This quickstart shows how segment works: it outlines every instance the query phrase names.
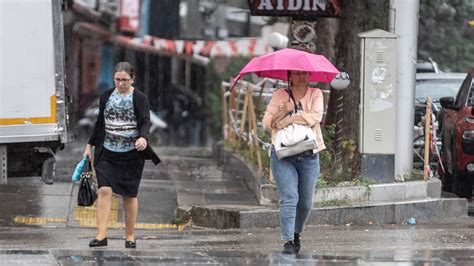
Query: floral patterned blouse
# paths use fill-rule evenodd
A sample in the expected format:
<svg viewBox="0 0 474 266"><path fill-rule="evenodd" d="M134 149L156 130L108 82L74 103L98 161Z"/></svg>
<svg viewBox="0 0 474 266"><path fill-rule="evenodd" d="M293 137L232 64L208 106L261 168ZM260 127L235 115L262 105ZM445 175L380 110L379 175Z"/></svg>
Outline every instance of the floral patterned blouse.
<svg viewBox="0 0 474 266"><path fill-rule="evenodd" d="M126 152L135 149L135 142L139 134L133 106L133 93L122 95L115 90L111 95L107 103L104 111L105 127L105 134L104 147L109 150L116 152Z"/></svg>

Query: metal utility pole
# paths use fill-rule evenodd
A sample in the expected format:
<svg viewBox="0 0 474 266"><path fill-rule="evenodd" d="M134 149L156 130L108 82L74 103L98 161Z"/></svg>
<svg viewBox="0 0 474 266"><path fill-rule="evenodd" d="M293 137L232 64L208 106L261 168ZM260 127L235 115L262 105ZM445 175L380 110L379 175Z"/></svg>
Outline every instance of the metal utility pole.
<svg viewBox="0 0 474 266"><path fill-rule="evenodd" d="M394 29L394 33L399 36L397 46L397 69L396 112L396 137L395 160L395 176L399 181L411 175L413 163L413 137L414 115L414 102L417 53L418 19L419 5L419 0L390 0L389 29Z"/></svg>

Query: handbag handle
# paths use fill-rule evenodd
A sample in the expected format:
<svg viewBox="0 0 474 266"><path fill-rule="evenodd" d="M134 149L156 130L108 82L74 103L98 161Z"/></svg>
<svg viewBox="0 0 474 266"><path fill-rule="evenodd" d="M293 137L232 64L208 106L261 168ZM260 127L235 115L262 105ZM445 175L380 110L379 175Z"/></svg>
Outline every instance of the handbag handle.
<svg viewBox="0 0 474 266"><path fill-rule="evenodd" d="M87 161L86 165L84 167L83 172L91 171L92 172L92 176L95 177L96 175L95 169L92 162L92 159L89 158Z"/></svg>
<svg viewBox="0 0 474 266"><path fill-rule="evenodd" d="M89 168L92 172L93 177L96 177L96 173L95 168L93 164L94 160L94 153L92 153L89 158Z"/></svg>
<svg viewBox="0 0 474 266"><path fill-rule="evenodd" d="M88 159L86 164L83 169L83 172L87 172L91 170L91 163L89 159Z"/></svg>

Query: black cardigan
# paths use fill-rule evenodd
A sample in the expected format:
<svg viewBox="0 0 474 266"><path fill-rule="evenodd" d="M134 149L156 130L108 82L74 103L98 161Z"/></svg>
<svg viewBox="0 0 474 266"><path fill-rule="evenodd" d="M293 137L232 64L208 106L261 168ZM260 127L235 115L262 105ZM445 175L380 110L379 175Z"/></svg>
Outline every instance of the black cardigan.
<svg viewBox="0 0 474 266"><path fill-rule="evenodd" d="M94 165L96 165L101 154L105 137L105 125L104 114L105 106L114 89L106 90L100 97L99 108L99 114L92 134L88 142L90 145L95 146L94 157ZM148 143L150 132L150 128L151 124L150 119L149 102L145 95L137 89L134 89L133 94L133 105L134 111L137 121L137 125L139 133L139 137L144 137ZM160 161L160 159L149 144L148 144L145 150L140 152L144 159L151 159L156 166Z"/></svg>

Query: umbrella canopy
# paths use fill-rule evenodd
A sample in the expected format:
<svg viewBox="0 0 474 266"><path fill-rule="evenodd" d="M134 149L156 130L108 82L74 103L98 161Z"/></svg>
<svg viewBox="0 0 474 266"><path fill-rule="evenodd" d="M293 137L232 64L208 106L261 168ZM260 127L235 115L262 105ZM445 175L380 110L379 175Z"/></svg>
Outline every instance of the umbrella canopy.
<svg viewBox="0 0 474 266"><path fill-rule="evenodd" d="M330 82L339 72L333 64L324 56L310 53L290 48L286 48L268 54L253 58L240 72L238 76L235 78L236 82L245 75L249 73L254 73L260 77L265 77L283 80L288 80L288 70L301 71L305 71L310 73L308 79L312 82Z"/></svg>

